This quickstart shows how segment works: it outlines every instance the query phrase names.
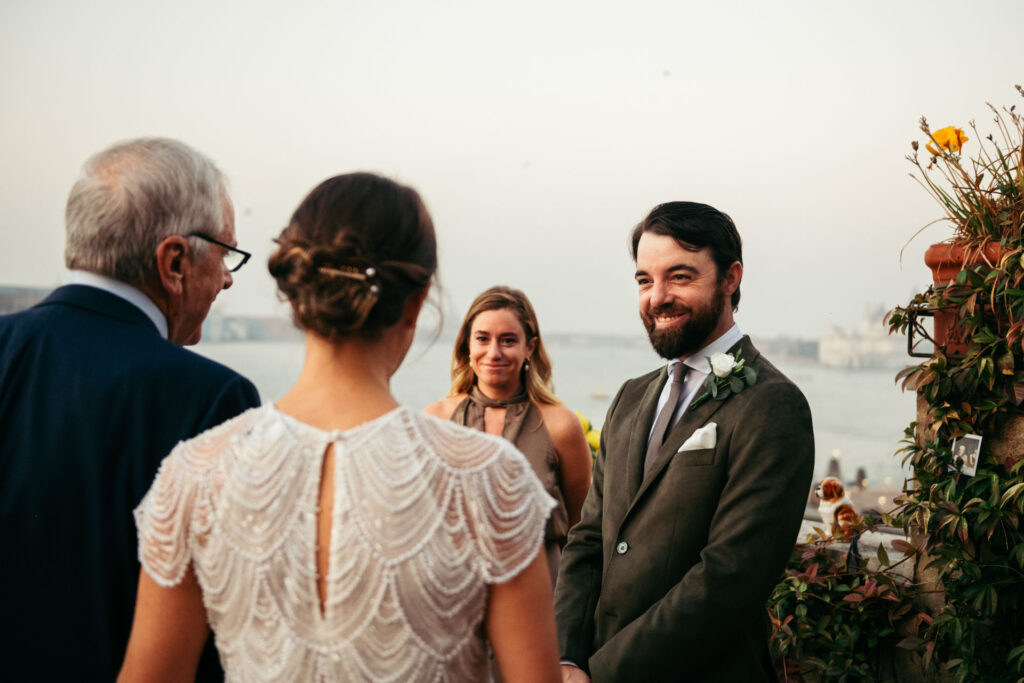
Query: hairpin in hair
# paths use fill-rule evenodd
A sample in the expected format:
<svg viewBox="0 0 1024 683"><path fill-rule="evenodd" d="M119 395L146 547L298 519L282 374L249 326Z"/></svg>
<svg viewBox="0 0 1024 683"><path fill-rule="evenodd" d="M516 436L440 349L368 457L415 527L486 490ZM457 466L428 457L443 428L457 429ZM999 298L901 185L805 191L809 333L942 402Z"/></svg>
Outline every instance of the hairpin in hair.
<svg viewBox="0 0 1024 683"><path fill-rule="evenodd" d="M321 266L317 269L323 274L331 276L343 277L366 282L365 281L376 276L376 270L372 267L368 267L362 270L351 266L341 266L337 267ZM372 283L369 288L373 294L377 294L380 290L379 285Z"/></svg>

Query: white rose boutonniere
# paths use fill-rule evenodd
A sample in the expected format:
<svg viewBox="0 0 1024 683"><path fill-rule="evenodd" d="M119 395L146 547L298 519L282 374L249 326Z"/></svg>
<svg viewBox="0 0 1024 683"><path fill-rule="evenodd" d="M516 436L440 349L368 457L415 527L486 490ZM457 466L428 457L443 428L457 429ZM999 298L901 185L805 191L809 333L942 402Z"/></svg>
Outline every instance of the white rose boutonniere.
<svg viewBox="0 0 1024 683"><path fill-rule="evenodd" d="M739 393L744 389L754 385L757 379L758 373L755 367L746 365L741 356L741 350L734 355L721 353L715 353L707 359L712 372L708 376L703 385L704 391L693 400L690 407L695 408L710 398L724 400L734 393Z"/></svg>
<svg viewBox="0 0 1024 683"><path fill-rule="evenodd" d="M724 378L729 376L733 371L737 365L737 361L730 355L723 353L715 353L709 357L709 362L715 376L719 378Z"/></svg>

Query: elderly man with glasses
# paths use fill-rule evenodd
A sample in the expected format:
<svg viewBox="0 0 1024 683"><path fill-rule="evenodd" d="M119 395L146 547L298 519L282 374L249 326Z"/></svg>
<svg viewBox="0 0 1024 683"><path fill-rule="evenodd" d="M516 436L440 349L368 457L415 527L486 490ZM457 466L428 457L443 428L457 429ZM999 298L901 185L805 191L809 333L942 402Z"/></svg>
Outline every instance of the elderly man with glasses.
<svg viewBox="0 0 1024 683"><path fill-rule="evenodd" d="M162 458L179 442L260 404L254 385L236 372L180 347L200 340L202 324L216 296L233 284L233 275L250 257L236 245L233 209L221 173L207 157L172 139L141 139L115 145L91 158L69 194L66 213L68 283L32 309L0 318L0 542L5 558L0 564L0 600L6 617L0 626L0 652L5 680L114 680L123 656L131 626L139 568L132 511L149 487ZM200 678L215 680L219 672L215 655L201 663Z"/></svg>

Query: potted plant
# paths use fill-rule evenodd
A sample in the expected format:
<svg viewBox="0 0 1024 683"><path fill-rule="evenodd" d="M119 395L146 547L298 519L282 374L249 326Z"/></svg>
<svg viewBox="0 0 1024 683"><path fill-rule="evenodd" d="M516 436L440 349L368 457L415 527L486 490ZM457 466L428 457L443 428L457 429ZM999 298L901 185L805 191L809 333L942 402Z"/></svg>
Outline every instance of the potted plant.
<svg viewBox="0 0 1024 683"><path fill-rule="evenodd" d="M910 312L927 312L935 315L934 338L921 327L917 331L935 342L946 355L964 356L972 332L964 324L964 317L956 311L970 293L961 286L967 284L973 263L987 267L990 271L1004 259L1015 254L1015 261L997 270L1008 273L1018 270L1022 229L1024 225L1024 178L1021 174L1024 160L1021 117L1014 106L1000 110L988 104L994 115L994 131L983 136L973 121L969 124L978 150L972 154L963 155L964 146L973 139L953 125L932 132L925 118L921 118L920 127L927 137L924 147L928 154L928 164L920 159L921 145L916 140L911 143L912 153L906 157L918 170L911 174L942 207L944 215L920 229L917 234L935 222L947 222L954 228L951 240L932 245L925 253L925 262L933 271L934 286L908 308ZM1011 315L1002 319L1007 325L999 333L1020 335L1020 324L1012 332L1008 327L1019 321L1021 310L1010 310ZM977 300L971 307L990 303ZM1020 288L1008 286L1003 291Z"/></svg>
<svg viewBox="0 0 1024 683"><path fill-rule="evenodd" d="M915 389L919 397L918 420L909 427L901 453L914 472L888 521L903 527L915 542L908 551L916 556L919 578L930 580L932 619L918 636L906 638L901 644L922 653L933 670L957 681L1016 681L1024 676L1024 464L1024 419L1020 408L1024 395L1024 270L1020 267L1024 244L1024 122L1014 106L998 109L989 105L995 115L993 132L984 135L972 122L970 138L954 126L932 133L923 118L920 126L928 136L928 164L919 160L920 145L915 142L910 160L918 170L917 180L938 200L955 231L950 241L930 248L926 258L935 271L933 284L887 316L890 331L931 337L936 344L930 358L899 373L905 388ZM968 463L961 450L954 452L953 441L967 438L978 440L977 461ZM921 316L935 314L934 337L921 324ZM965 146L971 137L979 144L973 153Z"/></svg>

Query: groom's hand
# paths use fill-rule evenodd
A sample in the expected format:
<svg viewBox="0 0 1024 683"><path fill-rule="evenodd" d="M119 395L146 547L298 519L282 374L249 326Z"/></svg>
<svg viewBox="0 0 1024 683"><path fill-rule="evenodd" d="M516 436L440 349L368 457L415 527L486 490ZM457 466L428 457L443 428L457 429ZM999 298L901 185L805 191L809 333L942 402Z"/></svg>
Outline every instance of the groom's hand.
<svg viewBox="0 0 1024 683"><path fill-rule="evenodd" d="M562 664L561 667L562 679L563 683L590 683L591 679L581 668L571 665Z"/></svg>

